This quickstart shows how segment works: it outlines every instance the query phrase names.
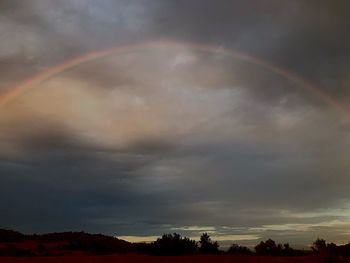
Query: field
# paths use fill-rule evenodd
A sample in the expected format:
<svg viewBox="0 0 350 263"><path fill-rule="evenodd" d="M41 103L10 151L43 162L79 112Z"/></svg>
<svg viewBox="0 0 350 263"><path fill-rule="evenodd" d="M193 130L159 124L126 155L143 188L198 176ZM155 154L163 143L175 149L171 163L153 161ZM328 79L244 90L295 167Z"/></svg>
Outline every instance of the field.
<svg viewBox="0 0 350 263"><path fill-rule="evenodd" d="M194 256L160 257L136 255L119 255L99 256L75 255L73 256L40 257L0 257L0 262L3 263L73 263L77 262L92 263L117 263L121 262L130 263L137 263L141 262L150 263L223 263L321 263L325 261L319 257L312 256L294 257L280 257L258 256L230 256L226 255L218 256L213 255L211 256L198 255ZM343 262L349 262L348 260Z"/></svg>

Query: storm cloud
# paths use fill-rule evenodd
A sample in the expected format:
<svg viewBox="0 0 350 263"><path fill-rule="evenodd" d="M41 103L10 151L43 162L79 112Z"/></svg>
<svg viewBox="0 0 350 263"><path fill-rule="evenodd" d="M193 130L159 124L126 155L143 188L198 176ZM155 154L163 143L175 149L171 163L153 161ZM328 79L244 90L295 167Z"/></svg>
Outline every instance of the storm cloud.
<svg viewBox="0 0 350 263"><path fill-rule="evenodd" d="M1 1L0 6L0 54L1 94L6 94L21 81L52 66L93 51L131 43L162 40L180 44L176 47L144 48L116 54L81 64L42 82L0 109L0 226L30 232L82 230L135 238L139 236L151 237L173 231L196 238L204 231L223 242L237 241L250 245L270 236L278 241L304 246L320 235L332 242L346 242L350 237L349 227L350 147L349 118L347 110L349 98L349 37L347 33L350 22L346 11L350 7L347 1L190 1L44 1L36 0L29 3L21 1ZM341 112L286 74L279 74L259 64L223 54L222 49L240 51L290 70L306 80L344 107ZM197 49L185 43L199 43L217 48L217 52Z"/></svg>

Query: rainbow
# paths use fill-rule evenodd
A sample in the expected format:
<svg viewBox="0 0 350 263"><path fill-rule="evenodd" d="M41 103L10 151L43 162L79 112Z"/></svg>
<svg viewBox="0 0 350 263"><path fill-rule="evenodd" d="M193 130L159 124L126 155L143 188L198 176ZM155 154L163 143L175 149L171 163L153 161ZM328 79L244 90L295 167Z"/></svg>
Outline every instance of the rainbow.
<svg viewBox="0 0 350 263"><path fill-rule="evenodd" d="M2 95L0 93L0 109L8 104L27 91L35 87L39 84L48 79L61 74L68 70L78 66L84 63L103 58L111 55L115 55L139 50L159 48L169 48L173 49L186 48L191 48L200 51L216 53L227 56L260 66L289 80L293 82L307 91L316 96L330 106L342 113L348 115L350 110L348 106L341 103L324 92L318 87L296 74L286 69L248 54L234 50L214 47L209 45L190 42L167 41L161 40L159 41L152 41L115 47L99 51L89 53L83 56L69 60L61 64L48 69L32 77L13 88L8 92Z"/></svg>

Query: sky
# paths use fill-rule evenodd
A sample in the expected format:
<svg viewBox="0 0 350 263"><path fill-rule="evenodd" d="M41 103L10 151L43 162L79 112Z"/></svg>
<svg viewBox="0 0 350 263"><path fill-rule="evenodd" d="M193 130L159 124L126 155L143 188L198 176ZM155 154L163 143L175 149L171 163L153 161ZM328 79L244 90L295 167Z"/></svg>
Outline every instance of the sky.
<svg viewBox="0 0 350 263"><path fill-rule="evenodd" d="M117 1L69 0L1 0L0 8L0 227L14 229L28 233L79 230L112 235L132 241L151 240L164 233L175 232L197 239L204 231L223 244L236 243L250 246L268 238L300 247L309 246L318 236L339 244L350 242L350 88L350 70L349 1L225 0L147 0Z"/></svg>

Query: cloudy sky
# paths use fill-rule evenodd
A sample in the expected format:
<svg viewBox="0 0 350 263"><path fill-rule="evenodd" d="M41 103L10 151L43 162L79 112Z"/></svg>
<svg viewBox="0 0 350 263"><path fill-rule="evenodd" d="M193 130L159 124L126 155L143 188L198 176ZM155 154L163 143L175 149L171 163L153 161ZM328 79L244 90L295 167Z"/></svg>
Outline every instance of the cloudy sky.
<svg viewBox="0 0 350 263"><path fill-rule="evenodd" d="M333 242L342 243L350 241L350 49L348 1L298 1L262 0L242 1L168 0L148 1L39 0L27 1L1 0L0 8L0 227L16 229L27 233L76 230L109 234L131 240L150 240L163 233L176 232L195 238L205 231L224 244L232 242L249 245L270 237L279 242L289 242L296 246L306 246L319 236ZM66 67L51 68L80 57L79 62ZM30 85L21 83L41 73Z"/></svg>

